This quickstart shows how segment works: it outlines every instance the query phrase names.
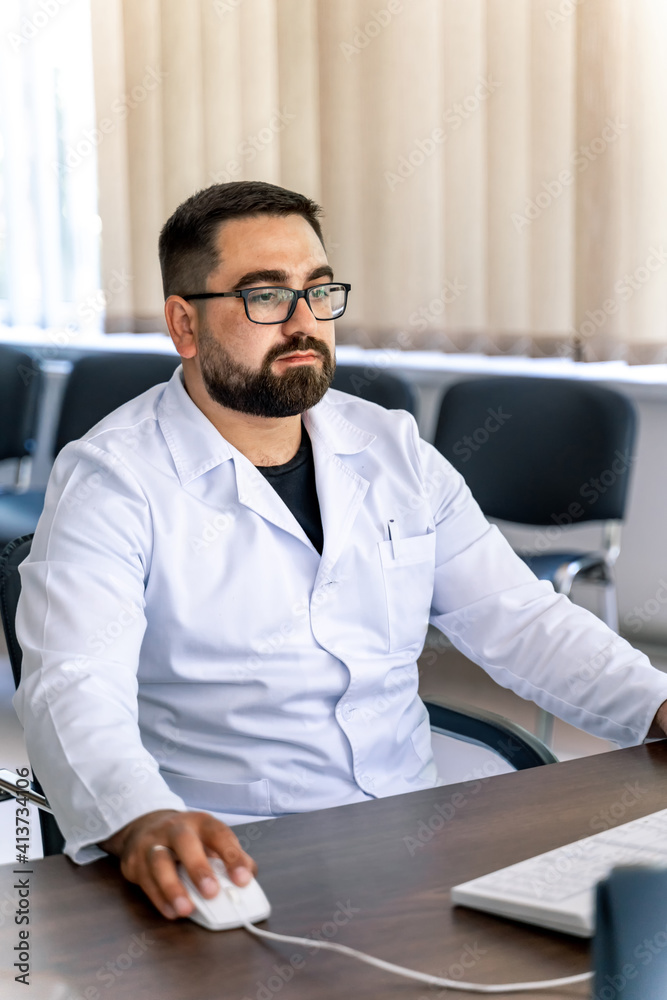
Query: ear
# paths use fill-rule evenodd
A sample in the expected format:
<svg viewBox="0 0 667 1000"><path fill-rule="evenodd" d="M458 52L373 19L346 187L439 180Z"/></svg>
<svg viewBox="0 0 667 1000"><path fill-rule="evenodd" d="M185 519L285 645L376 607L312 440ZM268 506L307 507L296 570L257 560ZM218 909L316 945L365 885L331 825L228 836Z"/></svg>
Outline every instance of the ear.
<svg viewBox="0 0 667 1000"><path fill-rule="evenodd" d="M164 312L170 335L179 355L184 358L193 358L197 353L197 343L199 316L196 307L178 295L171 295L166 299Z"/></svg>

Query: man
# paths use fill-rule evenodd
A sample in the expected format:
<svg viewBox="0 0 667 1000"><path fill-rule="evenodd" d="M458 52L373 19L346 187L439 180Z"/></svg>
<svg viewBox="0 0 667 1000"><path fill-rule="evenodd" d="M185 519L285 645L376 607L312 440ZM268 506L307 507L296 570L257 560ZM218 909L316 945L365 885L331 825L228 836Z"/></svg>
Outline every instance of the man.
<svg viewBox="0 0 667 1000"><path fill-rule="evenodd" d="M25 729L28 752L66 838L66 853L80 863L110 852L120 857L122 869L169 919L192 910L174 864L180 859L205 896L216 893L206 855L219 854L239 885L247 881L255 866L227 825L419 789L437 784L427 714L419 698L417 663L429 619L502 684L580 727L628 746L664 729L667 678L595 618L535 578L479 510L459 474L419 435L413 417L333 391L334 319L344 311L348 286L336 283L325 252L315 203L269 184L243 182L209 187L180 206L161 231L160 252L169 331L182 361L171 380L125 404L59 453L30 556L21 567L22 595L16 624L25 662L15 705Z"/></svg>

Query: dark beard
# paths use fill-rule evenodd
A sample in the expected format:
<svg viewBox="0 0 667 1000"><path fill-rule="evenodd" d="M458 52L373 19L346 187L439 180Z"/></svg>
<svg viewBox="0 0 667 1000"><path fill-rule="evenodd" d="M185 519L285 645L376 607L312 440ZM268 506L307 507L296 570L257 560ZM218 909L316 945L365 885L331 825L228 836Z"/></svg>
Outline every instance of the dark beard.
<svg viewBox="0 0 667 1000"><path fill-rule="evenodd" d="M268 352L259 371L254 372L232 359L206 327L200 330L199 355L202 378L208 394L216 403L236 411L264 417L285 417L300 414L318 403L331 385L335 371L335 361L325 343L312 337L298 336L288 343L278 344ZM322 363L304 364L277 375L271 371L272 361L296 351L311 351L322 357Z"/></svg>

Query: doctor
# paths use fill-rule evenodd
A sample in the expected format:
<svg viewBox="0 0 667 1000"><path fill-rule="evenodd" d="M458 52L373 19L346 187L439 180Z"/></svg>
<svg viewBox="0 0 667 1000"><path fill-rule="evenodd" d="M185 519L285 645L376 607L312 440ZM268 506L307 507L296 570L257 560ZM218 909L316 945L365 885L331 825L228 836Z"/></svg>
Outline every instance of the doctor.
<svg viewBox="0 0 667 1000"><path fill-rule="evenodd" d="M15 706L24 726L28 751L66 839L65 852L80 864L110 852L120 857L122 874L140 885L166 918L192 910L174 865L180 859L205 896L216 893L207 856L218 854L241 886L256 868L228 825L405 792L437 784L426 711L418 696L418 661L429 620L500 683L573 724L626 746L665 730L667 678L596 618L537 580L483 516L458 473L420 436L413 418L332 390L335 321L345 310L349 286L335 281L323 244L316 204L302 196L262 182L241 182L214 186L191 197L168 219L159 241L169 332L182 361L171 380L128 402L63 449L56 460L30 555L21 567L22 592L16 625L25 660Z"/></svg>

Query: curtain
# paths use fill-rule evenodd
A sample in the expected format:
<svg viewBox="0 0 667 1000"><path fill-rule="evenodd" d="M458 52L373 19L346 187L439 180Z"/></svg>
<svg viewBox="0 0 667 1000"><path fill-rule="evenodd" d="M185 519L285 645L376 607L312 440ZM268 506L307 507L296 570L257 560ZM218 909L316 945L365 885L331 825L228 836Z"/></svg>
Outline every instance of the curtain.
<svg viewBox="0 0 667 1000"><path fill-rule="evenodd" d="M182 200L209 183L259 178L301 191L323 204L326 246L337 277L353 284L347 315L337 326L338 341L380 347L627 359L632 362L667 361L667 59L667 4L660 0L292 0L91 0L97 120L103 283L110 286L114 272L132 275L117 294L107 294L107 330L164 329L156 240L163 222Z"/></svg>

